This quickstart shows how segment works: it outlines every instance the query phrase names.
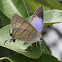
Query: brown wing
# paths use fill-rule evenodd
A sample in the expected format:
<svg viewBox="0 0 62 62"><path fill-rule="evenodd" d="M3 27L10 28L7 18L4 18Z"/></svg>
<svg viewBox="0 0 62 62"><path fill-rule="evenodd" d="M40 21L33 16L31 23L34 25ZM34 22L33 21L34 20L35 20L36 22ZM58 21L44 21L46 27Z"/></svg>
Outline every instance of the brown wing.
<svg viewBox="0 0 62 62"><path fill-rule="evenodd" d="M12 28L12 32L14 39L18 39L24 41L32 41L34 37L35 38L37 36L37 32L35 28L24 19L21 17L15 14L12 18L11 23Z"/></svg>

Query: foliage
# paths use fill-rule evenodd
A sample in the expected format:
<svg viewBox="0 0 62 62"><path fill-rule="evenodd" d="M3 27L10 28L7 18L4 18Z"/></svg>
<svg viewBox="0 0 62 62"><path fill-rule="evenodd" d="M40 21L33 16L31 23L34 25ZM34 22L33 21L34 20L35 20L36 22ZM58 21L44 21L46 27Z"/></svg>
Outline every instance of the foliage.
<svg viewBox="0 0 62 62"><path fill-rule="evenodd" d="M19 61L25 62L29 62L27 61L34 62L47 62L45 61L50 62L61 62L57 60L59 59L57 59L51 55L51 53L45 42L43 38L41 38L42 42L41 46L40 47L39 43L37 43L38 47L37 49L35 42L32 46L34 47L31 47L31 43L27 44L28 45L23 45L24 42L21 41L21 42L17 40L15 40L17 41L13 43L12 41L10 44L9 40L7 41L5 45L4 46L4 41L7 39L9 39L8 32L9 34L9 29L11 28L10 24L10 20L13 15L16 14L20 15L21 16L27 20L28 21L36 9L41 5L43 5L44 9L44 27L50 25L57 23L58 23L62 22L62 9L61 11L62 7L62 6L58 1L54 0L49 1L49 0L44 1L42 0L16 0L18 1L12 0L0 0L0 47L1 45L0 50L0 58L1 56L0 60L1 62L3 61L5 62L5 60L9 60L11 62L21 62ZM53 9L55 10L50 10Z"/></svg>

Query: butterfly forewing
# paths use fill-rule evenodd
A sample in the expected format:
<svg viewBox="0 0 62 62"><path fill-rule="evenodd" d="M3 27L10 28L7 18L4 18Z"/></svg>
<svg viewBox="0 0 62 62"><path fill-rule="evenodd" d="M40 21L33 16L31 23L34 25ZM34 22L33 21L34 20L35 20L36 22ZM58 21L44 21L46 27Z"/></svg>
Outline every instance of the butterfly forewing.
<svg viewBox="0 0 62 62"><path fill-rule="evenodd" d="M42 30L43 26L43 7L41 5L35 12L29 21L31 25L35 28L36 28L36 29L39 34Z"/></svg>
<svg viewBox="0 0 62 62"><path fill-rule="evenodd" d="M21 17L17 15L14 15L12 18L11 22L12 30L12 34L14 38L14 39L18 39L24 41L32 41L34 37L35 38L37 34L37 33L36 29L24 19Z"/></svg>

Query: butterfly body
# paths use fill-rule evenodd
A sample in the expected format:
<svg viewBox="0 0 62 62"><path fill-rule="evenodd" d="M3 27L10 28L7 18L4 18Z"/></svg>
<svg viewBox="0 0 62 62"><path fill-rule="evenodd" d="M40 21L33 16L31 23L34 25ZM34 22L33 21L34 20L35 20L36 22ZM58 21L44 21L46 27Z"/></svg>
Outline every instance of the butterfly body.
<svg viewBox="0 0 62 62"><path fill-rule="evenodd" d="M41 35L43 27L43 7L41 5L35 12L29 21L28 23L25 19L24 19L18 15L15 14L12 18L11 21L11 25L12 29L10 34L9 34L11 38L10 37L10 41L16 42L15 41L16 39L26 42L34 42L39 41L42 35Z"/></svg>

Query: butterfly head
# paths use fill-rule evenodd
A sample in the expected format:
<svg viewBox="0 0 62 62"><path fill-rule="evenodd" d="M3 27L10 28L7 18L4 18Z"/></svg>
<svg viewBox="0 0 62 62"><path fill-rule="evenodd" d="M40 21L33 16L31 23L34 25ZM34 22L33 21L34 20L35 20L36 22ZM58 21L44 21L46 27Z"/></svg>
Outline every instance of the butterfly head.
<svg viewBox="0 0 62 62"><path fill-rule="evenodd" d="M10 43L11 41L15 42L15 41L14 37L12 33L9 33L10 39Z"/></svg>

